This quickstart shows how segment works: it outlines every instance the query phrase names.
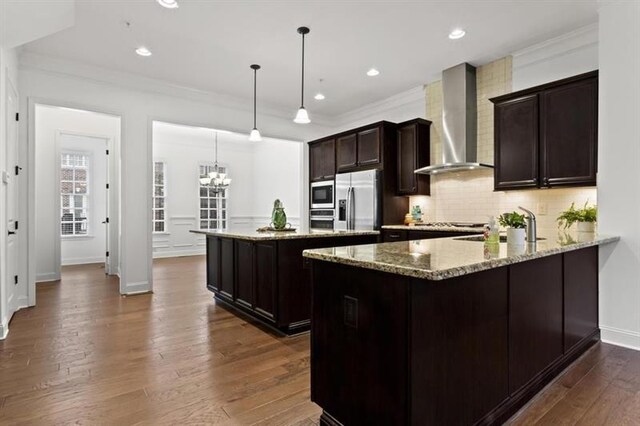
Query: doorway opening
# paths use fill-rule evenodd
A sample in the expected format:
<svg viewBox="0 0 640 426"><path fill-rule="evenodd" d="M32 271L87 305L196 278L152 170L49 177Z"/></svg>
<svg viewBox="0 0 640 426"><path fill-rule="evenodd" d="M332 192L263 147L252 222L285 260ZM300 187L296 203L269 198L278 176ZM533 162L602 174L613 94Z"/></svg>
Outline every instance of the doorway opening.
<svg viewBox="0 0 640 426"><path fill-rule="evenodd" d="M34 124L35 154L35 196L36 282L43 282L64 280L65 271L72 271L80 265L85 265L93 270L99 269L107 275L119 275L118 238L119 210L119 145L121 121L120 117L86 110L43 104L35 104Z"/></svg>

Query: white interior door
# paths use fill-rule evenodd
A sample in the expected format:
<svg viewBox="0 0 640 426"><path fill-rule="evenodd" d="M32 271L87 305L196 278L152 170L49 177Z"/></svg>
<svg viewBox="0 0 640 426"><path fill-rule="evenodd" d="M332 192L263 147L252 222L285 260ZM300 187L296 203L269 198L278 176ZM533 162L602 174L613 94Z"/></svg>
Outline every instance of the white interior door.
<svg viewBox="0 0 640 426"><path fill-rule="evenodd" d="M7 87L6 130L7 134L6 159L5 169L7 173L4 177L6 188L6 200L5 204L8 236L6 240L7 266L6 276L7 290L7 299L8 316L10 317L17 308L17 292L16 288L19 281L18 233L20 229L18 219L18 187L20 170L18 166L18 124L17 120L18 106L17 92L7 78Z"/></svg>

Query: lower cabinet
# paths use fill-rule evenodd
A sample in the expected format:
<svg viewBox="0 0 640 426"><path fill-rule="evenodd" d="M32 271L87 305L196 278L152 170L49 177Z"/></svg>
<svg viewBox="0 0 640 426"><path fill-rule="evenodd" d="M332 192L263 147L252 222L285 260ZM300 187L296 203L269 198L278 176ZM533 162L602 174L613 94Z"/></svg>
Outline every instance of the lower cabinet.
<svg viewBox="0 0 640 426"><path fill-rule="evenodd" d="M514 393L554 361L563 355L563 255L557 255L515 264L510 267L509 294L509 391Z"/></svg>
<svg viewBox="0 0 640 426"><path fill-rule="evenodd" d="M308 330L310 322L311 296L310 272L306 267L302 253L305 249L377 243L377 235L267 240L258 241L208 235L206 244L207 250L207 288L214 293L217 299L286 334L293 334Z"/></svg>
<svg viewBox="0 0 640 426"><path fill-rule="evenodd" d="M389 229L383 229L381 232L381 242L390 242L414 240L453 237L459 237L480 234L482 234L483 229L479 229L477 233L452 231L440 231L420 230L410 229L412 230Z"/></svg>
<svg viewBox="0 0 640 426"><path fill-rule="evenodd" d="M568 352L584 339L596 332L599 324L598 311L598 248L592 247L586 249L564 253L564 352Z"/></svg>

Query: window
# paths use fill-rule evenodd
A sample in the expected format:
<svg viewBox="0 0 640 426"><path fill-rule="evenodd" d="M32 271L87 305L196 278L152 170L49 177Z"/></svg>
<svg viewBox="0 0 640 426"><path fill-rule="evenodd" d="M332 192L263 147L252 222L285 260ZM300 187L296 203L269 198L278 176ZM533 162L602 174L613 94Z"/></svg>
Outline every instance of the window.
<svg viewBox="0 0 640 426"><path fill-rule="evenodd" d="M89 202L89 169L90 159L89 155L80 153L62 152L61 157L60 192L61 200L61 236L79 236L88 235L89 229L88 225L89 219L89 214L88 210Z"/></svg>
<svg viewBox="0 0 640 426"><path fill-rule="evenodd" d="M161 233L166 231L166 212L165 208L166 204L166 164L157 160L154 164L154 179L152 209L152 225L153 232Z"/></svg>
<svg viewBox="0 0 640 426"><path fill-rule="evenodd" d="M200 229L217 230L227 228L227 205L228 189L223 190L216 194L213 189L205 185L200 185L199 190L199 195L200 205L199 207ZM207 175L214 170L214 165L200 165L199 170L199 176ZM219 167L218 170L221 173L227 173L226 167Z"/></svg>

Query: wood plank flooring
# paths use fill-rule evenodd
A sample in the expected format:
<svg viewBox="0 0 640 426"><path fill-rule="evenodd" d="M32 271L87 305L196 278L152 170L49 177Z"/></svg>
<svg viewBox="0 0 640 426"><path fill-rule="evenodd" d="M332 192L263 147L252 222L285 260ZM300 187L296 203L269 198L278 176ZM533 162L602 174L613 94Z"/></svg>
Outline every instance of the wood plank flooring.
<svg viewBox="0 0 640 426"><path fill-rule="evenodd" d="M37 307L19 311L11 322L9 338L0 342L0 424L111 424L115 425L160 424L317 425L320 408L309 401L309 335L292 338L278 337L216 305L208 291L204 288L205 274L204 256L158 260L154 262L154 294L125 297L118 295L118 278L105 276L100 265L63 267L63 282L37 285ZM513 425L640 425L640 352L599 343L508 422Z"/></svg>

